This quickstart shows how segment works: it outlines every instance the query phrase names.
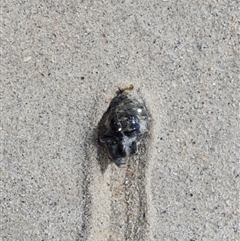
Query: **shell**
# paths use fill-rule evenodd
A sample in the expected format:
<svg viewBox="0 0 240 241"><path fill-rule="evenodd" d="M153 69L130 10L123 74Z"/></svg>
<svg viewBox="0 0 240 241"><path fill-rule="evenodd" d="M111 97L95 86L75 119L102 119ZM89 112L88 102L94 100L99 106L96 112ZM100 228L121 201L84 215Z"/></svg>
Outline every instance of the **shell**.
<svg viewBox="0 0 240 241"><path fill-rule="evenodd" d="M113 98L107 110L104 114L99 124L99 141L106 146L110 158L114 161L117 166L120 166L127 163L129 157L138 153L138 146L142 139L145 134L148 130L148 112L143 101L140 96L133 92L133 87L132 85L129 87L121 90L121 89L117 92L117 96Z"/></svg>

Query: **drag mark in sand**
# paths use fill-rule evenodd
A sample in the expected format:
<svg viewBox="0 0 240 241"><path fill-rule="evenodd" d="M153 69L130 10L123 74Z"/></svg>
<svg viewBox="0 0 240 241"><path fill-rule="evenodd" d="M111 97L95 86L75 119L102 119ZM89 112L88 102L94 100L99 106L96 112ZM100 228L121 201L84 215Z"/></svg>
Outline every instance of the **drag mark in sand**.
<svg viewBox="0 0 240 241"><path fill-rule="evenodd" d="M104 173L101 172L99 163L97 159L98 152L96 146L92 143L93 138L88 138L87 142L92 144L86 145L86 162L83 166L83 172L85 176L83 186L83 198L82 209L83 207L82 228L80 231L78 240L86 240L90 241L105 240L111 241L132 240L147 240L149 231L148 212L147 199L148 188L146 179L148 162L147 155L147 149L145 143L142 143L139 148L139 152L144 154L133 156L127 164L120 168L113 163L109 163Z"/></svg>

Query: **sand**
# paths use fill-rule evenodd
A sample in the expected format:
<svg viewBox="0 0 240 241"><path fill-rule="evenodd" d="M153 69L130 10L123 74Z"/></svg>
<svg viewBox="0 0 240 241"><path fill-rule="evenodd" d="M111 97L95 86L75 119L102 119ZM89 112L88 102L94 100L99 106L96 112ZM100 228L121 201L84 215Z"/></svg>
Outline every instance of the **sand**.
<svg viewBox="0 0 240 241"><path fill-rule="evenodd" d="M239 4L235 1L137 1L4 1L1 8L1 160L0 164L1 186L1 240L57 240L118 241L122 240L211 241L239 240L240 136L239 126L240 110L240 85ZM101 158L105 158L97 143L97 125L117 90L132 85L140 91L152 116L152 123L148 138L144 140L139 155L132 158L126 166L119 168L112 162L101 172Z"/></svg>

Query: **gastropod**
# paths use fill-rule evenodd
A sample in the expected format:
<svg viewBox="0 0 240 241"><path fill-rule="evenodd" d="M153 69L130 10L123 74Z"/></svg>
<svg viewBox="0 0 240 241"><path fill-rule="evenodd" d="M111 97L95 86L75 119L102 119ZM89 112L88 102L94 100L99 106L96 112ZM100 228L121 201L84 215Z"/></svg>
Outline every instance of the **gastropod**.
<svg viewBox="0 0 240 241"><path fill-rule="evenodd" d="M148 131L148 125L149 115L146 107L140 95L138 95L134 89L132 84L129 88L121 89L117 92L117 95L112 100L107 110L103 115L101 120L99 124L99 141L106 146L106 148L110 157L117 166L120 166L127 163L129 157L138 153L138 147L143 138Z"/></svg>

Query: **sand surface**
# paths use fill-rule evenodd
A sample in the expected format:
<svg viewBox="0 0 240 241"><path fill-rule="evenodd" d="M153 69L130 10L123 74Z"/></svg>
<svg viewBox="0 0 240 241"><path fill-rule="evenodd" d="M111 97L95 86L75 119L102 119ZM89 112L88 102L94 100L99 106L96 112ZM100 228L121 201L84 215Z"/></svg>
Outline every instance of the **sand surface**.
<svg viewBox="0 0 240 241"><path fill-rule="evenodd" d="M240 159L240 41L239 1L183 1L127 1L3 1L1 9L1 79L0 83L1 101L1 156L0 169L1 185L0 206L1 240L55 240L120 241L124 240L175 241L240 241L239 219ZM97 143L97 125L118 88L124 88L131 84L140 91L152 116L151 130L141 147L139 155L133 157L125 167L119 168L112 163L101 172L101 159L105 158Z"/></svg>

